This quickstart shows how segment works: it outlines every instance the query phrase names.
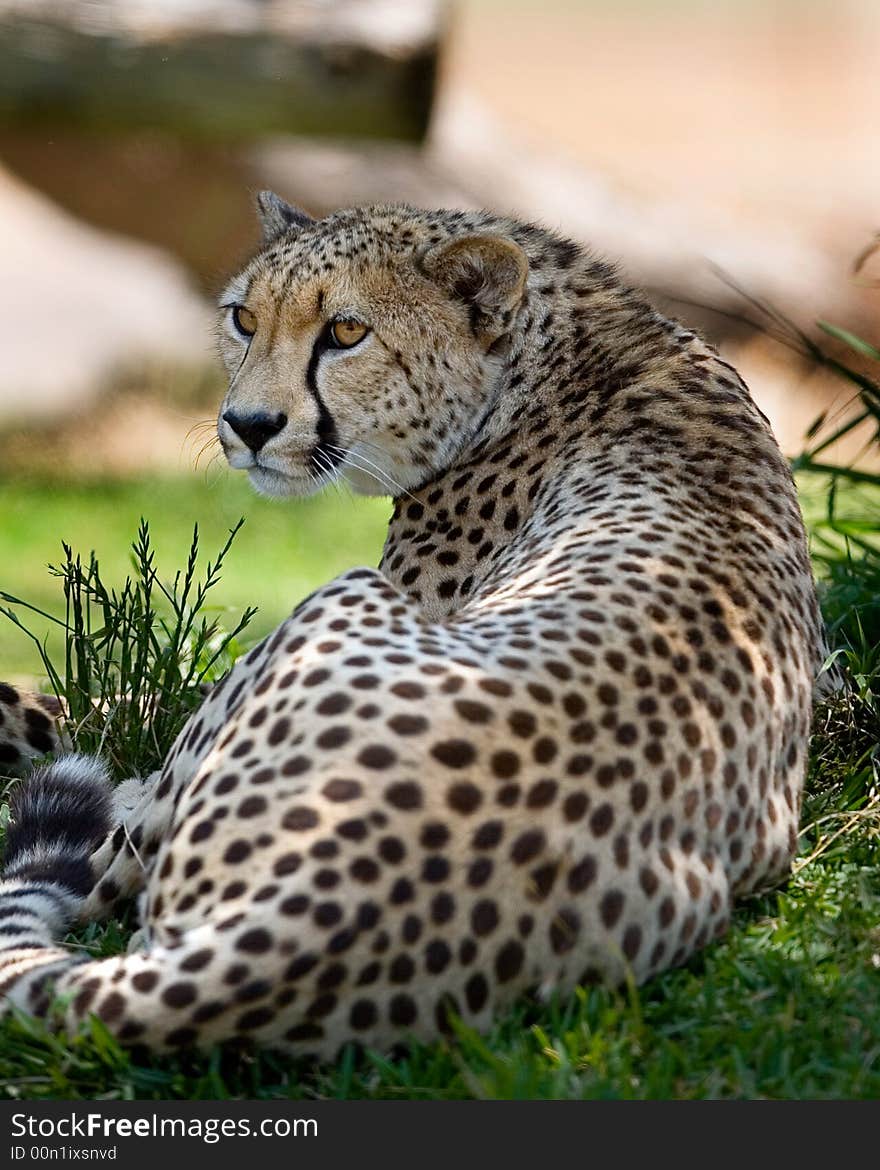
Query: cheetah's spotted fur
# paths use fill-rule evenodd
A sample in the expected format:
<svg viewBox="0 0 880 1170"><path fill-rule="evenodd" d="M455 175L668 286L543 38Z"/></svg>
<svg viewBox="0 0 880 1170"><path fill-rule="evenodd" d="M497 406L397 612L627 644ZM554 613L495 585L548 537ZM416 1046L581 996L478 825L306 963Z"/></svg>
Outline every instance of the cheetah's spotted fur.
<svg viewBox="0 0 880 1170"><path fill-rule="evenodd" d="M447 1030L450 1008L478 1028L527 989L567 991L583 980L649 976L683 960L726 929L733 897L784 876L794 851L820 628L804 534L788 467L737 373L691 331L662 317L603 264L545 230L489 215L381 207L342 212L316 223L269 195L261 198L267 244L227 291L223 349L232 379L219 426L228 458L270 494L298 494L341 474L362 490L397 489L381 568L349 571L308 598L212 692L173 748L161 776L114 832L94 764L72 756L23 785L1 887L6 991L32 1011L47 1011L50 988L65 994L68 1024L94 1011L119 1038L159 1049L238 1037L329 1057L352 1038L378 1047ZM144 950L100 961L80 961L51 942L67 916L97 917L141 889ZM51 814L75 789L83 822L61 842ZM332 321L363 322L371 331L348 350L332 348ZM111 831L91 857L93 880L70 868ZM255 326L252 339L236 336L236 323Z"/></svg>
<svg viewBox="0 0 880 1170"><path fill-rule="evenodd" d="M60 751L64 746L56 720L62 713L61 703L52 695L28 695L5 683L0 683L0 771L4 774L17 774L41 756Z"/></svg>

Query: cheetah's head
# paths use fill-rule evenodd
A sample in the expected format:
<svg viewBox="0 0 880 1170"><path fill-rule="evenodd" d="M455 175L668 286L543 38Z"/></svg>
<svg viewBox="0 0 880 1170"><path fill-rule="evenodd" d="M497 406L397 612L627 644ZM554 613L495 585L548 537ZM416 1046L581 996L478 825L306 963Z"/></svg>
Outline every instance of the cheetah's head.
<svg viewBox="0 0 880 1170"><path fill-rule="evenodd" d="M262 251L230 283L221 298L221 352L231 380L218 419L218 433L231 467L247 470L255 489L270 496L307 495L340 476L362 494L399 494L431 480L473 438L489 405L503 340L522 301L529 264L523 250L508 236L466 231L455 214L421 212L401 205L358 209L315 221L267 191L257 197L264 238Z"/></svg>

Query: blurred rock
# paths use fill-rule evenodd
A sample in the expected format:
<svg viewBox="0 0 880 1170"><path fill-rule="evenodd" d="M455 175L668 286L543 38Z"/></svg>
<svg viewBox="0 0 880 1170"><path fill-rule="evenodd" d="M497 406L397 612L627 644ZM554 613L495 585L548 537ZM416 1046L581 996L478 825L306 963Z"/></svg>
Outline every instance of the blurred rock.
<svg viewBox="0 0 880 1170"><path fill-rule="evenodd" d="M330 142L290 137L254 147L249 156L259 180L278 187L280 193L319 215L339 206L376 201L400 201L436 206L485 207L528 219L536 219L582 241L621 265L627 279L678 305L678 315L702 321L716 336L738 331L719 317L726 310L743 312L743 295L725 282L725 274L741 288L805 324L811 322L822 304L821 291L831 289L845 319L852 321L863 311L856 291L850 298L838 261L794 223L786 232L737 221L732 216L712 215L699 204L656 202L621 193L589 169L523 136L517 136L477 101L455 90L441 98L424 151L401 145Z"/></svg>
<svg viewBox="0 0 880 1170"><path fill-rule="evenodd" d="M4 129L0 124L0 157L16 175L75 217L98 228L161 248L182 262L202 291L213 297L254 240L253 191L259 180L237 146L219 144L186 142L164 133L149 131L93 136L62 128L44 132Z"/></svg>
<svg viewBox="0 0 880 1170"><path fill-rule="evenodd" d="M0 0L0 156L13 172L85 221L169 249L190 267L204 290L213 295L252 239L251 190L258 181L243 159L248 144L264 136L285 133L356 137L359 141L423 140L435 91L439 45L445 26L446 0Z"/></svg>
<svg viewBox="0 0 880 1170"><path fill-rule="evenodd" d="M441 0L0 0L0 121L9 127L74 126L87 133L163 129L190 139L225 142L265 133L292 132L391 137L419 140L425 133L433 97Z"/></svg>
<svg viewBox="0 0 880 1170"><path fill-rule="evenodd" d="M401 144L343 143L284 137L254 147L248 157L259 180L318 216L349 204L388 201L432 206L485 207L549 225L618 263L626 280L645 288L662 309L702 329L742 371L786 452L799 451L805 430L831 402L845 403L853 389L760 333L767 320L744 299L746 293L813 334L816 317L831 316L871 335L875 324L872 302L862 295L876 257L865 255L863 281L856 283L838 257L810 234L808 222L796 219L785 230L725 213L712 214L699 200L653 200L622 192L583 165L509 129L484 106L458 89L442 94L424 150ZM863 451L864 428L834 448L830 454L845 460Z"/></svg>
<svg viewBox="0 0 880 1170"><path fill-rule="evenodd" d="M224 141L203 141L133 123L123 132L87 134L50 120L0 127L0 154L10 168L87 223L160 246L183 263L81 224L0 174L0 216L14 242L0 254L0 294L16 324L11 356L0 370L0 417L66 409L86 401L141 361L154 372L210 354L210 312L188 286L185 269L211 294L258 239L250 197L265 184L318 215L344 205L389 200L436 206L487 207L542 221L618 262L627 278L645 287L663 308L701 327L745 373L787 452L796 451L807 425L847 388L766 341L742 316L754 316L738 288L809 328L822 316L875 340L880 268L874 251L853 279L850 256L871 241L849 193L838 211L834 193L842 189L833 156L821 155L804 184L788 158L805 167L803 142L818 110L806 101L802 70L780 78L768 66L778 59L793 69L787 35L768 48L757 13L713 25L705 15L619 16L609 5L604 18L561 5L510 10L500 22L479 3L462 3L459 15L480 26L463 61L447 69L427 141L338 137L343 125L311 120L315 109L292 111L290 124L322 136L278 134L272 118L242 140L229 122ZM96 35L164 47L211 21L223 35L248 36L257 28L321 44L321 61L338 61L340 94L344 94L352 39L388 56L420 52L444 28L440 0L136 0L74 0L64 8ZM0 21L12 11L40 21L58 0L0 0ZM757 165L782 139L780 125L802 149L773 167ZM762 137L761 116L770 116L772 95L791 90L784 118ZM606 68L584 76L583 47L592 43ZM810 199L797 201L799 183L829 211L820 232ZM847 138L829 105L825 141ZM740 26L751 28L730 65L729 40ZM720 102L710 83L722 65L727 70ZM860 70L853 70L856 97L870 101ZM743 124L731 147L729 108ZM854 132L846 157L859 158L861 138ZM113 459L137 460L136 441ZM181 97L159 71L168 102ZM788 182L774 194L770 179L779 171ZM747 168L736 155L755 139ZM85 423L80 451L98 430ZM752 194L747 214L737 201L746 189ZM151 430L167 437L172 427L157 423ZM137 407L133 435L147 416ZM567 21L580 37L564 40ZM603 107L603 95L613 95L614 110ZM762 44L762 67L750 67ZM11 82L0 74L0 99ZM57 51L37 38L43 55ZM673 58L681 75L667 77Z"/></svg>
<svg viewBox="0 0 880 1170"><path fill-rule="evenodd" d="M211 314L179 262L157 250L92 228L77 221L0 169L0 222L3 226L3 247L0 256L0 313L6 325L3 361L0 365L0 424L66 415L90 402L98 392L125 371L152 363L161 381L161 370L203 364L212 357Z"/></svg>

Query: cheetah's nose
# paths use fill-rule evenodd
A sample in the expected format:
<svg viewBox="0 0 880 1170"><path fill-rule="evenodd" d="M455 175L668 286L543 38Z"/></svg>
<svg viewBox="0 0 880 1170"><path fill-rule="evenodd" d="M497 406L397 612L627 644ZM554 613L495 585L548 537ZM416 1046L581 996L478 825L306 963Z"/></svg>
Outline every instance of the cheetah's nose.
<svg viewBox="0 0 880 1170"><path fill-rule="evenodd" d="M263 447L268 440L283 430L287 423L287 415L282 412L271 414L264 412L256 412L240 416L232 411L226 411L222 417L255 455Z"/></svg>

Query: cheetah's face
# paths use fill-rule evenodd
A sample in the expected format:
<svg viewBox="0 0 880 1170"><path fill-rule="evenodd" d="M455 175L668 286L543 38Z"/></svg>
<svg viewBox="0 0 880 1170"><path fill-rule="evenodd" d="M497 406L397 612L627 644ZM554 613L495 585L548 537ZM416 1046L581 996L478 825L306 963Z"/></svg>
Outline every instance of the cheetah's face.
<svg viewBox="0 0 880 1170"><path fill-rule="evenodd" d="M265 192L259 200L267 246L228 286L221 299L221 350L231 381L219 415L218 432L230 465L248 471L253 487L267 496L305 495L340 477L362 494L400 494L432 478L475 433L497 368L497 346L522 298L527 270L526 256L514 242L499 236L468 236L438 241L427 233L395 231L397 208L378 208L316 222Z"/></svg>

